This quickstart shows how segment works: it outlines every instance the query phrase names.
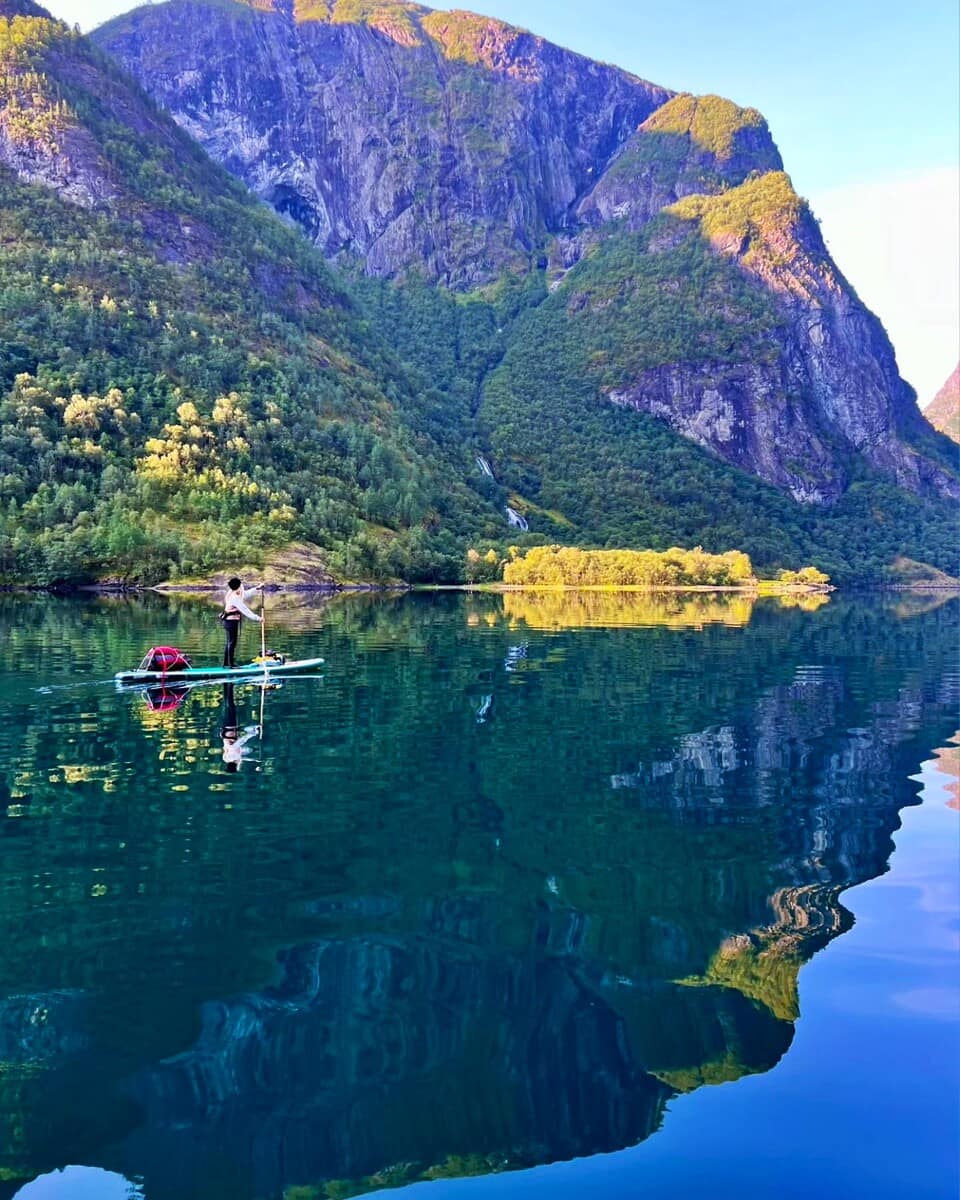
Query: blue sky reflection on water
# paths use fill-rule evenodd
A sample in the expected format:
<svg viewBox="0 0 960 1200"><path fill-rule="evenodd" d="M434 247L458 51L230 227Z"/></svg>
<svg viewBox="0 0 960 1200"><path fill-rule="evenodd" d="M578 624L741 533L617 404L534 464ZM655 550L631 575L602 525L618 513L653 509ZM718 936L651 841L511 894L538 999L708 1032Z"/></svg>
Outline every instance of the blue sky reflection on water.
<svg viewBox="0 0 960 1200"><path fill-rule="evenodd" d="M545 1166L514 1174L413 1186L389 1193L414 1200L530 1200L534 1197L683 1197L708 1193L713 1198L869 1197L873 1200L953 1200L960 1192L960 1142L957 1138L960 1082L960 814L947 806L951 779L931 760L922 767L922 805L904 810L889 873L843 893L842 902L855 913L856 925L803 968L800 978L801 1016L791 1048L774 1070L676 1098L669 1106L662 1129L641 1145L617 1153Z"/></svg>
<svg viewBox="0 0 960 1200"><path fill-rule="evenodd" d="M82 1166L70 1166L40 1176L26 1185L17 1192L14 1200L142 1200L143 1193L140 1187L116 1173L98 1168Z"/></svg>

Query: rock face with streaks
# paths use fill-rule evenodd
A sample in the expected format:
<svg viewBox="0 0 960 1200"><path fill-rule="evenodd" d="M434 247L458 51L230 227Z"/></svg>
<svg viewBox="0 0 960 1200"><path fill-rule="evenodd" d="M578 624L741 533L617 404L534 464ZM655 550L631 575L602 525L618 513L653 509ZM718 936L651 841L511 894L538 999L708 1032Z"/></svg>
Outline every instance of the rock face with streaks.
<svg viewBox="0 0 960 1200"><path fill-rule="evenodd" d="M291 217L330 257L344 252L360 258L368 272L386 275L411 267L448 284L467 285L489 279L505 264L527 267L548 234L575 221L575 207L629 134L672 94L612 67L603 66L494 19L437 12L406 2L372 6L276 1L253 5L177 2L140 9L107 25L95 36L210 153L280 211Z"/></svg>
<svg viewBox="0 0 960 1200"><path fill-rule="evenodd" d="M43 46L49 24L46 12L29 0L0 0L0 17L9 36L0 39L0 73L4 79L0 92L0 167L5 167L27 183L48 186L70 201L90 209L114 198L117 193L108 168L93 138L71 112L46 74L36 69L35 52ZM6 22L17 19L19 24L15 32Z"/></svg>

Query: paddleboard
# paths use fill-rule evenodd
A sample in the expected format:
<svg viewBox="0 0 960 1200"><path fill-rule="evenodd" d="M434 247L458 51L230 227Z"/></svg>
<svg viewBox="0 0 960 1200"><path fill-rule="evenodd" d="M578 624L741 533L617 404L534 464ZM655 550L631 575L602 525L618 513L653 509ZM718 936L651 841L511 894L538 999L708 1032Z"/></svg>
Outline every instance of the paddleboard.
<svg viewBox="0 0 960 1200"><path fill-rule="evenodd" d="M114 677L117 684L137 684L171 682L187 682L195 680L237 679L242 677L286 675L315 668L324 663L323 657L282 662L276 661L253 662L234 667L194 667L164 672L138 669L119 672Z"/></svg>

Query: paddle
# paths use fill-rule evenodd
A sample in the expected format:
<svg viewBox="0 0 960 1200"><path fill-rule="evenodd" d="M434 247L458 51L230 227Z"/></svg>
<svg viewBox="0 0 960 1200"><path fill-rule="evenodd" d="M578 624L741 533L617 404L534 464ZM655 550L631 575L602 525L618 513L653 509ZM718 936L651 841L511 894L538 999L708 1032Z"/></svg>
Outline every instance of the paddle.
<svg viewBox="0 0 960 1200"><path fill-rule="evenodd" d="M265 593L262 583L260 587L261 593L261 662L266 672L265 625ZM266 688L266 676L260 690L261 692L258 725L258 739L260 747L260 757L262 763L262 751L264 703Z"/></svg>
<svg viewBox="0 0 960 1200"><path fill-rule="evenodd" d="M265 593L262 583L260 587L261 593L261 655L261 659L265 661L266 657L265 642Z"/></svg>

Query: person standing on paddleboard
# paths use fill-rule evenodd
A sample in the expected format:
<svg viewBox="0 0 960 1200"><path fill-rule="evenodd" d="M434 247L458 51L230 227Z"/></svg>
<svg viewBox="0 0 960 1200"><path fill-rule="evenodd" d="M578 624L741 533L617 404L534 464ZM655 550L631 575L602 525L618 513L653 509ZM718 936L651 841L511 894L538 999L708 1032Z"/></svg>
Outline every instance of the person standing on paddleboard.
<svg viewBox="0 0 960 1200"><path fill-rule="evenodd" d="M236 665L234 659L242 617L245 616L254 621L260 622L262 617L250 609L245 603L246 599L256 594L260 589L256 587L244 588L240 578L234 577L229 580L225 594L221 616L225 631L225 645L222 666L232 668Z"/></svg>

